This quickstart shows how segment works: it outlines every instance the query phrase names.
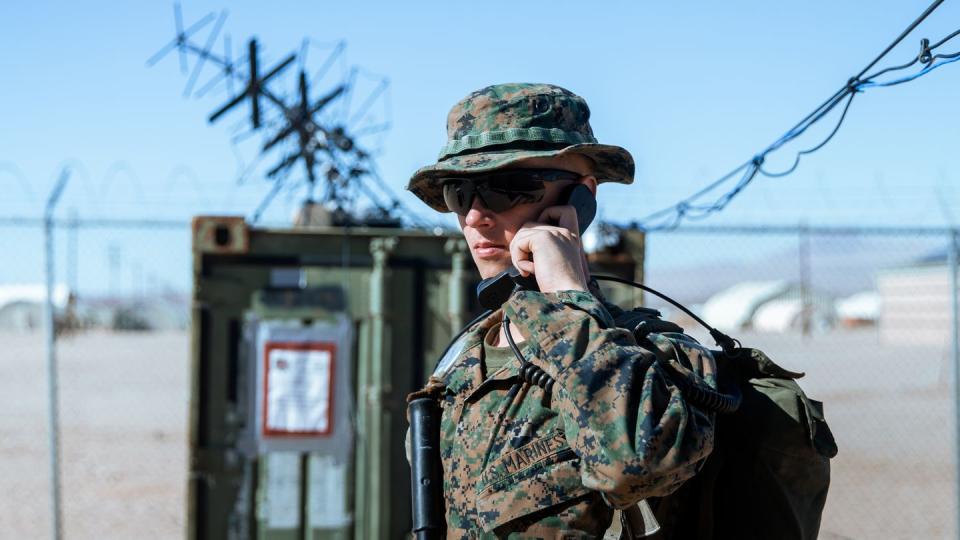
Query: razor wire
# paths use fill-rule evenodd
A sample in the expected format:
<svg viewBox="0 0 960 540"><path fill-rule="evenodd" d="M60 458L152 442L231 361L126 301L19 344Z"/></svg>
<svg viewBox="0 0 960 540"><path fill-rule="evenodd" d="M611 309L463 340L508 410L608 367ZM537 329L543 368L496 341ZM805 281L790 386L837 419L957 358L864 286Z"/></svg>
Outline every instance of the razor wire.
<svg viewBox="0 0 960 540"><path fill-rule="evenodd" d="M798 167L802 157L818 151L831 141L843 124L855 96L869 88L891 87L915 80L942 66L960 60L960 51L944 54L934 52L960 34L960 29L932 44L925 38L921 40L920 51L912 60L903 64L885 68L866 75L878 63L941 4L944 0L936 0L869 64L830 97L774 142L728 173L671 206L658 210L630 223L630 227L650 231L675 229L683 220L700 220L725 209L729 203L760 175L772 178L781 178L794 172ZM824 118L842 103L843 109L834 127L822 141L811 147L797 153L791 166L782 171L771 171L762 167L768 156L802 135L812 126ZM879 80L883 75L908 69L918 64L925 66L917 72L900 78ZM734 179L738 180L724 193L710 202L701 202L709 194Z"/></svg>

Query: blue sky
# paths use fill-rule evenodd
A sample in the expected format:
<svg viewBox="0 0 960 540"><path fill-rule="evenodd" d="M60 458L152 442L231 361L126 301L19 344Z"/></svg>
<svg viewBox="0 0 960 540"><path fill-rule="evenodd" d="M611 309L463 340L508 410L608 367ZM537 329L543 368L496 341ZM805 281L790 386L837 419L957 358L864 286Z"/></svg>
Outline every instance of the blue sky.
<svg viewBox="0 0 960 540"><path fill-rule="evenodd" d="M560 84L584 96L592 106L594 130L600 140L629 148L639 164L636 184L601 187L601 217L622 223L669 205L741 163L776 138L855 74L928 5L925 1L826 2L529 2L215 2L186 0L183 7L187 22L226 7L231 12L225 26L237 49L256 34L268 64L297 49L305 36L320 42L347 40L346 61L390 78L391 129L383 138L378 163L384 178L412 209L423 205L402 190L411 172L434 159L445 138L445 115L452 104L472 90L499 81L545 81ZM223 93L201 99L182 98L185 79L173 54L148 70L144 61L173 36L172 2L32 2L9 0L0 4L0 65L3 89L0 105L0 217L41 215L43 200L64 163L75 171L58 211L59 216L185 219L200 213L251 214L269 186L255 177L238 186L236 150L230 142L230 126L242 120L241 111L212 126L205 119L226 97ZM708 224L947 225L960 221L957 157L960 61L907 85L867 91L855 99L843 129L825 149L804 159L796 173L781 179L760 179ZM186 290L189 283L188 234L184 231L81 231L80 291L126 290L148 281ZM0 251L19 255L0 269L0 283L41 281L41 235L37 230L0 227ZM921 36L936 40L959 28L960 7L947 1L888 58L890 65L915 56ZM286 221L296 201L279 199L265 217L274 222ZM110 246L120 250L124 271L112 279L107 262ZM825 121L794 148L808 147L833 127ZM768 159L774 171L793 162L788 150ZM66 237L57 238L61 279ZM946 52L960 51L960 38L946 47ZM254 158L249 148L239 149L244 160Z"/></svg>

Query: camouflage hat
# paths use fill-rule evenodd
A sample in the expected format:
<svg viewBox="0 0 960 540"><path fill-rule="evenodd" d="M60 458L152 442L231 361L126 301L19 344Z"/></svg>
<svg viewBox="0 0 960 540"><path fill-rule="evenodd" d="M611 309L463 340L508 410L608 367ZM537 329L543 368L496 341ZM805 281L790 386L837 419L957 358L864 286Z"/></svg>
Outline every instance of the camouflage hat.
<svg viewBox="0 0 960 540"><path fill-rule="evenodd" d="M599 182L616 182L628 184L633 181L634 161L626 149L616 146L598 144L589 125L590 111L584 99L561 87L545 84L514 83L490 86L472 93L455 105L448 115L448 142L441 151L437 163L420 169L413 174L407 188L432 208L441 212L448 211L438 179L452 175L489 172L513 166L526 159L576 154L590 158L594 165L594 175Z"/></svg>

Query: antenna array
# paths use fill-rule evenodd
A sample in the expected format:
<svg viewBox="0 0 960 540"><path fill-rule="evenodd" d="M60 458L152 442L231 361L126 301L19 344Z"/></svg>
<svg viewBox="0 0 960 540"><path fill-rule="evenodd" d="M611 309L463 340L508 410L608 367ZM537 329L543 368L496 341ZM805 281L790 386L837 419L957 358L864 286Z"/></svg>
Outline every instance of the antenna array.
<svg viewBox="0 0 960 540"><path fill-rule="evenodd" d="M235 57L230 36L222 33L228 12L209 13L185 28L180 3L174 3L175 37L146 61L150 67L176 50L181 72L187 76L183 96L199 98L218 88L225 90L230 97L208 117L208 122L217 123L244 104L249 105L249 120L235 127L234 145L259 135L258 157L249 169L255 169L265 157L276 159L262 174L275 183L252 216L255 223L276 196L283 191L293 193L305 187L305 207L318 203L331 212L336 224L366 224L399 225L401 216L418 225L425 225L420 219L406 209L378 174L367 137L383 133L390 128L388 93L389 80L356 67L347 67L344 60L345 44L342 40L324 48L305 38L299 51L291 53L264 69L263 54L256 38L248 39L245 55ZM311 75L307 69L308 52L313 48L330 49L317 71ZM331 68L338 63L341 67L341 80L318 92ZM362 199L369 203L366 217L356 217ZM286 94L291 78L295 80L295 90ZM302 175L294 175L295 166L302 163ZM358 82L362 79L368 83L362 94ZM205 75L207 79L198 89L197 84Z"/></svg>

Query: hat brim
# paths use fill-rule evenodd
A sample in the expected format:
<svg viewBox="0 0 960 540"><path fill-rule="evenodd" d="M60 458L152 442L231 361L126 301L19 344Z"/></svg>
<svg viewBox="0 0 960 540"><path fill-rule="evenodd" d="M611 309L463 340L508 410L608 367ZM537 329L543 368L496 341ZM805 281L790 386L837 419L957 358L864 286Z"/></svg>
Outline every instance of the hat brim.
<svg viewBox="0 0 960 540"><path fill-rule="evenodd" d="M436 211L443 212L449 211L443 199L440 179L458 174L474 174L494 171L515 165L525 160L576 154L590 158L594 163L593 174L599 182L615 182L625 184L632 183L635 170L634 160L628 151L621 147L594 143L583 143L552 150L504 150L484 152L449 157L432 165L424 167L415 172L406 188Z"/></svg>

